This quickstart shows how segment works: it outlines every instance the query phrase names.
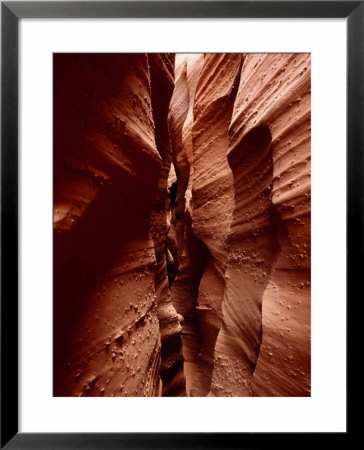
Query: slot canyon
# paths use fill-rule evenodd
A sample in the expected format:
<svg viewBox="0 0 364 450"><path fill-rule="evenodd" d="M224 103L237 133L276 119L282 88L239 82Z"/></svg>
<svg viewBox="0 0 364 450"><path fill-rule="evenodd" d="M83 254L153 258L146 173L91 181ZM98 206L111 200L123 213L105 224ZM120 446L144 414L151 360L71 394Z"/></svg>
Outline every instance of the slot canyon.
<svg viewBox="0 0 364 450"><path fill-rule="evenodd" d="M53 307L53 396L212 396L299 397L311 395L310 267L311 219L311 63L309 54L53 54L53 165L54 172Z"/></svg>

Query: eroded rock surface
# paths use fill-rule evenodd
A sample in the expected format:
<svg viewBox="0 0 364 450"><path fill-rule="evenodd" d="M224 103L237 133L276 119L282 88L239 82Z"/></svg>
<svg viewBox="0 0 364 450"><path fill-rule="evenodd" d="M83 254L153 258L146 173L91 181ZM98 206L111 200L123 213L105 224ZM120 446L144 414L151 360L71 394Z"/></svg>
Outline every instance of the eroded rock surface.
<svg viewBox="0 0 364 450"><path fill-rule="evenodd" d="M58 396L246 396L310 396L310 54L55 54L54 59L54 394Z"/></svg>
<svg viewBox="0 0 364 450"><path fill-rule="evenodd" d="M57 54L54 58L54 320L54 395L156 396L162 392L161 378L166 384L165 390L168 394L168 382L172 384L174 395L184 394L184 381L182 369L179 319L169 299L167 276L165 270L164 243L166 231L166 185L171 157L167 121L168 108L174 84L174 55L118 54Z"/></svg>
<svg viewBox="0 0 364 450"><path fill-rule="evenodd" d="M191 395L239 396L310 395L310 56L303 54L247 54L243 55L205 55L202 68L199 73L194 101L193 125L189 127L192 138L192 154L190 166L192 194L185 212L186 226L182 264L172 289L172 297L178 312L186 315L183 329L184 353L191 362L187 382ZM172 98L171 109L178 99Z"/></svg>
<svg viewBox="0 0 364 450"><path fill-rule="evenodd" d="M168 125L168 118L169 106L174 87L174 55L150 54L148 58L150 67L152 90L152 104L157 148L162 157L162 165L159 175L156 197L152 208L150 225L155 248L156 262L155 285L157 300L157 311L161 333L162 353L160 374L163 382L163 395L174 396L185 395L185 380L183 372L183 362L180 319L171 301L167 275L166 242L168 231L167 213L170 208L170 201L168 189L168 178L171 166L172 156Z"/></svg>

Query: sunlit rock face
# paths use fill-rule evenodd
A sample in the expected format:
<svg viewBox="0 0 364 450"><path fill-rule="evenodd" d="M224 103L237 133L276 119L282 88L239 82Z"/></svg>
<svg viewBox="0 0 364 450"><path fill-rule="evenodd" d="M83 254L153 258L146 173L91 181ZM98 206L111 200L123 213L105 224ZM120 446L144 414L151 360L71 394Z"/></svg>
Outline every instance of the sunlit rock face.
<svg viewBox="0 0 364 450"><path fill-rule="evenodd" d="M54 396L310 396L310 246L310 54L54 54Z"/></svg>
<svg viewBox="0 0 364 450"><path fill-rule="evenodd" d="M203 264L203 273L201 277L196 302L196 315L201 337L201 343L196 359L196 365L191 392L193 396L205 395L209 392L213 365L215 343L221 326L222 304L225 287L224 271L228 255L227 238L233 204L233 177L227 161L228 142L228 130L232 114L234 97L237 90L239 73L242 60L242 55L214 55L205 55L196 90L194 108L194 122L192 128L193 154L192 197L190 202L193 234L203 248L204 259Z"/></svg>
<svg viewBox="0 0 364 450"><path fill-rule="evenodd" d="M311 224L311 153L310 148L311 128L310 121L311 115L310 56L301 54L285 55L250 55L246 62L246 72L259 70L262 75L262 85L254 90L251 81L246 77L242 80L241 91L250 89L254 93L260 112L246 121L246 129L264 123L269 126L272 136L273 177L272 182L272 204L274 215L275 234L279 247L268 283L263 295L262 304L262 318L263 336L257 364L253 375L252 386L253 395L262 396L310 396L310 296L311 238L310 234ZM243 94L240 98L242 103L236 103L242 114L251 114L253 106L244 105ZM236 121L232 125L231 134L239 134L239 113L236 114Z"/></svg>
<svg viewBox="0 0 364 450"><path fill-rule="evenodd" d="M189 151L191 192L186 193L189 207L185 208L185 235L182 262L172 289L172 298L178 311L185 315L183 335L187 384L190 395L237 396L310 396L310 56L303 54L247 54L243 55L204 55L202 67L199 72L193 104L193 122L190 126L192 141ZM180 98L187 93L180 88ZM172 97L171 108L177 100ZM187 68L189 56L184 58Z"/></svg>

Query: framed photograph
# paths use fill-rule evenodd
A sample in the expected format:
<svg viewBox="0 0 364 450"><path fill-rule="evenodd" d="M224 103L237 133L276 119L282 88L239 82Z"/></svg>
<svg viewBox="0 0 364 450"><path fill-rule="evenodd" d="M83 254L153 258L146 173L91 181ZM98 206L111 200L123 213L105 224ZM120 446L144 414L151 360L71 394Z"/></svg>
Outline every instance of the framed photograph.
<svg viewBox="0 0 364 450"><path fill-rule="evenodd" d="M314 434L316 442L328 434L347 440L347 301L355 295L362 268L363 154L363 43L364 7L362 2L188 1L30 2L1 2L1 446L7 448L246 448L307 441Z"/></svg>

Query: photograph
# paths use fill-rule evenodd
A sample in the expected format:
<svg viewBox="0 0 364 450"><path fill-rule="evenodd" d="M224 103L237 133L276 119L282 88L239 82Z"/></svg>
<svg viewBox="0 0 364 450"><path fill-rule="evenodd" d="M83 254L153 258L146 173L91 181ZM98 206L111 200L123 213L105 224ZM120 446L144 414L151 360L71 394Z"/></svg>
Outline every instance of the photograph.
<svg viewBox="0 0 364 450"><path fill-rule="evenodd" d="M53 53L53 397L311 397L311 53L57 53Z"/></svg>

